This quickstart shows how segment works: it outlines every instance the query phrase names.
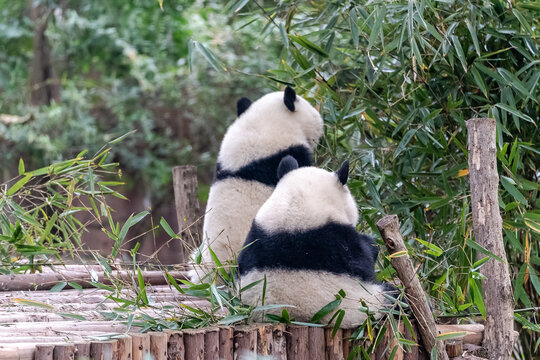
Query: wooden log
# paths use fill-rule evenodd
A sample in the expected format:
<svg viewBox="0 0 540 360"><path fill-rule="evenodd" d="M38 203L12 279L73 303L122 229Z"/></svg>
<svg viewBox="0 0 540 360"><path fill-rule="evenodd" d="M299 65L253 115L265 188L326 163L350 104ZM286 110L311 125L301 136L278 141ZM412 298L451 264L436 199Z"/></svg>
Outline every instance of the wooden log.
<svg viewBox="0 0 540 360"><path fill-rule="evenodd" d="M343 329L342 337L343 347L343 355L344 359L347 359L354 345L354 343L351 338L353 333L353 329Z"/></svg>
<svg viewBox="0 0 540 360"><path fill-rule="evenodd" d="M150 353L153 359L154 360L167 360L168 336L168 334L161 332L149 332L150 340Z"/></svg>
<svg viewBox="0 0 540 360"><path fill-rule="evenodd" d="M333 328L324 328L325 340L325 345L326 359L329 360L339 360L343 359L343 352L342 333L342 329L338 329L334 336L332 336Z"/></svg>
<svg viewBox="0 0 540 360"><path fill-rule="evenodd" d="M231 327L220 327L219 336L219 358L225 360L233 360L234 348L234 329Z"/></svg>
<svg viewBox="0 0 540 360"><path fill-rule="evenodd" d="M483 296L486 312L485 332L483 346L488 349L489 359L506 359L511 356L514 342L513 330L514 324L514 300L509 270L502 234L502 219L499 211L498 192L499 177L497 168L496 123L495 119L480 118L467 120L466 125L468 130L469 172L474 237L477 243L504 261L490 259L483 265L481 270L485 277L482 281ZM477 252L478 260L486 256L481 253Z"/></svg>
<svg viewBox="0 0 540 360"><path fill-rule="evenodd" d="M184 166L177 166L172 169L173 177L173 184L178 225L181 238L183 241L187 241L187 245L193 249L200 245L202 238L202 221L200 208L198 200L197 179L197 170L196 166L190 165ZM180 256L183 261L187 260L187 256L182 245Z"/></svg>
<svg viewBox="0 0 540 360"><path fill-rule="evenodd" d="M149 358L150 352L150 334L130 333L132 344L132 360L145 360Z"/></svg>
<svg viewBox="0 0 540 360"><path fill-rule="evenodd" d="M75 360L86 360L90 359L90 343L88 342L79 342L75 344L76 351L75 356ZM127 360L125 359L120 357L119 360ZM119 354L121 354L121 350L119 347Z"/></svg>
<svg viewBox="0 0 540 360"><path fill-rule="evenodd" d="M325 341L325 329L320 327L308 327L308 340L309 358L312 360L326 360Z"/></svg>
<svg viewBox="0 0 540 360"><path fill-rule="evenodd" d="M167 360L185 360L185 353L184 344L183 333L176 330L168 330L170 331L164 330L168 334L167 355Z"/></svg>
<svg viewBox="0 0 540 360"><path fill-rule="evenodd" d="M253 357L256 352L257 348L257 325L251 326L240 326L235 328L234 335L234 360L238 359L249 358Z"/></svg>
<svg viewBox="0 0 540 360"><path fill-rule="evenodd" d="M256 351L258 356L267 356L273 354L273 326L270 324L259 324L257 327L257 347Z"/></svg>
<svg viewBox="0 0 540 360"><path fill-rule="evenodd" d="M93 360L118 360L118 354L117 341L112 340L110 341L106 341L92 342L90 346L90 358Z"/></svg>
<svg viewBox="0 0 540 360"><path fill-rule="evenodd" d="M74 360L75 358L76 349L75 345L71 344L68 344L64 345L57 345L54 347L53 356L54 360Z"/></svg>
<svg viewBox="0 0 540 360"><path fill-rule="evenodd" d="M73 277L68 273L56 274L58 273L49 273L45 274L26 274L0 275L0 291L40 290L47 290L51 288L59 282L63 281L76 283L86 288L93 288L92 281L92 275L89 273L76 273ZM145 283L153 285L167 285L168 283L163 271L143 271L142 273ZM137 276L133 271L111 271L110 278L126 281L130 281ZM187 279L186 271L170 271L169 273L176 279ZM111 281L102 272L97 274L97 282L104 284L110 285Z"/></svg>
<svg viewBox="0 0 540 360"><path fill-rule="evenodd" d="M36 345L35 348L35 360L53 360L53 357L54 345Z"/></svg>
<svg viewBox="0 0 540 360"><path fill-rule="evenodd" d="M286 328L284 324L277 324L273 326L272 335L273 333L273 347L272 345L273 353L273 360L287 360L287 347L286 338L285 334Z"/></svg>
<svg viewBox="0 0 540 360"><path fill-rule="evenodd" d="M59 331L64 331L68 332L81 330L81 327L84 326L84 331L120 332L121 333L126 332L127 328L126 324L116 321L59 321L57 322L48 323L22 322L10 324L6 327L0 327L0 334L2 334L4 329L7 333L11 333L52 329ZM138 330L138 327L132 327L131 330Z"/></svg>
<svg viewBox="0 0 540 360"><path fill-rule="evenodd" d="M0 346L0 359L5 360L35 360L35 348L28 349L28 348L23 349L15 347L16 348L6 347Z"/></svg>
<svg viewBox="0 0 540 360"><path fill-rule="evenodd" d="M453 357L460 356L463 354L463 344L462 340L456 339L452 340L446 341L446 350L449 357Z"/></svg>
<svg viewBox="0 0 540 360"><path fill-rule="evenodd" d="M183 333L184 340L185 354L185 360L204 360L204 330L185 330Z"/></svg>
<svg viewBox="0 0 540 360"><path fill-rule="evenodd" d="M287 359L304 360L309 360L309 352L308 345L309 335L309 331L308 327L291 325L287 327L285 334L286 342Z"/></svg>
<svg viewBox="0 0 540 360"><path fill-rule="evenodd" d="M387 215L377 222L377 226L388 250L390 255L398 253L398 256L391 257L391 263L403 285L405 290L405 294L418 325L423 344L429 354L435 345L438 360L447 360L448 358L445 349L444 342L436 340L437 335L437 331L434 319L426 297L408 254L399 230L399 224L397 215Z"/></svg>
<svg viewBox="0 0 540 360"><path fill-rule="evenodd" d="M206 328L204 336L204 360L219 360L219 328Z"/></svg>

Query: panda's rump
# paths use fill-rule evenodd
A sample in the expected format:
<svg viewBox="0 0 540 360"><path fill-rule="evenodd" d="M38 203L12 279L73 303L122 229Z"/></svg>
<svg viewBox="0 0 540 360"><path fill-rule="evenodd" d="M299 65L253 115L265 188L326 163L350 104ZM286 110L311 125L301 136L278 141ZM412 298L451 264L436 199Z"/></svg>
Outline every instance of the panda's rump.
<svg viewBox="0 0 540 360"><path fill-rule="evenodd" d="M364 301L370 310L376 311L389 305L383 294L385 290L382 284L362 282L345 274L335 274L327 272L298 270L268 269L264 271L255 270L247 273L240 278L242 288L266 276L265 305L277 304L295 306L286 308L291 318L297 321L310 322L314 314L327 304L335 299L335 295L341 290L345 291L346 295L339 308L346 311L341 325L342 328L352 328L360 325L366 320L366 314L360 311L361 301ZM242 301L253 306L261 306L262 290L262 283L242 293ZM264 320L262 312L255 312L254 316L256 321ZM270 310L266 313L281 314L282 308ZM323 323L329 321L333 314L329 314L322 319ZM382 313L377 313L375 317L380 317Z"/></svg>

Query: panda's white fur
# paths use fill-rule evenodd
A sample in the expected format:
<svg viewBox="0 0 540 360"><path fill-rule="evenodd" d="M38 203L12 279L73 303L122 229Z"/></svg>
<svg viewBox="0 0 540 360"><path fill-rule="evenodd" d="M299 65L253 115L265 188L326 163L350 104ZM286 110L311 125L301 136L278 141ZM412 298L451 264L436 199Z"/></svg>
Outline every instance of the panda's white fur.
<svg viewBox="0 0 540 360"><path fill-rule="evenodd" d="M324 306L335 299L334 295L342 288L346 294L340 306L346 312L340 327L351 328L360 325L366 318L366 314L358 310L363 300L372 311L389 305L383 294L387 289L386 285L373 282L373 269L378 250L369 236L357 234L355 228L358 221L358 211L354 200L345 184L348 173L348 166L335 173L312 167L295 168L293 163L293 169L283 176L272 194L257 213L243 251L238 259L241 286L245 286L266 277L265 304L282 304L296 306L287 309L291 317L299 321L310 321L313 315ZM242 301L255 306L261 305L262 287L261 283L243 292ZM350 238L342 239L331 229L343 229ZM341 243L337 255L329 242ZM279 253L275 259L268 259L273 248ZM263 313L256 312L254 321L262 320ZM336 257L323 264L327 254ZM347 273L348 269L360 269L356 274ZM302 236L304 242L296 246L290 242L300 241ZM266 312L280 314L281 308ZM323 234L321 229L328 229L329 224L334 224ZM331 314L322 320L329 321Z"/></svg>
<svg viewBox="0 0 540 360"><path fill-rule="evenodd" d="M297 95L288 87L285 92L273 92L252 103L244 104L244 109L240 109L240 100L237 119L228 129L223 139L218 156L218 174L229 174L221 178L218 176L210 190L203 227L203 240L200 265L193 264L189 274L191 281L197 283L215 266L208 250L209 246L223 264L232 259L241 249L256 213L272 192L277 181L276 169L282 156L286 155L291 147L304 152L304 165L311 165L311 155L323 130L323 121L318 111L304 99ZM249 168L258 176L270 176L261 173L272 171L271 177L276 177L275 182L269 181L263 182L236 175L259 161L278 156L276 164L263 169ZM192 254L191 258L196 259L198 255L198 250Z"/></svg>

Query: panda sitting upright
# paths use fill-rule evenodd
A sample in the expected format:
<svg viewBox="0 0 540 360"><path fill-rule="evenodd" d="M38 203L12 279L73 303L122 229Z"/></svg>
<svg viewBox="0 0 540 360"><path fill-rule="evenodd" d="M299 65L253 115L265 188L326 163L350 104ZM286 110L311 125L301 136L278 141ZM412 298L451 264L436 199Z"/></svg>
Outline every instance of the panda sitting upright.
<svg viewBox="0 0 540 360"><path fill-rule="evenodd" d="M215 178L209 194L203 228L203 242L200 253L196 250L192 255L192 270L188 273L191 281L197 283L215 266L209 248L213 251L222 264L232 259L241 249L256 213L272 192L277 182L277 167L284 156L291 155L298 159L299 166L310 166L312 162L312 153L323 130L323 122L319 112L305 100L296 94L292 88L287 87L284 92L274 92L266 95L253 103L247 98L240 99L237 104L238 118L228 129L223 139L219 152Z"/></svg>
<svg viewBox="0 0 540 360"><path fill-rule="evenodd" d="M280 180L272 194L257 213L238 261L241 287L266 278L265 304L281 304L295 306L287 309L291 318L301 321L310 321L313 315L328 303L335 299L334 295L342 288L347 295L339 307L346 311L340 327L349 328L361 325L366 318L366 314L358 310L362 300L373 311L389 306L389 302L382 293L388 290L387 285L374 282L374 265L379 252L372 238L356 231L358 212L355 202L346 185L350 165L346 161L335 174L313 166L300 168L297 161L292 156L286 156L279 165L278 174ZM253 306L261 305L262 283L242 292L242 301ZM281 313L281 309L274 309L269 313ZM327 322L331 314L322 319ZM260 316L253 320L261 321Z"/></svg>

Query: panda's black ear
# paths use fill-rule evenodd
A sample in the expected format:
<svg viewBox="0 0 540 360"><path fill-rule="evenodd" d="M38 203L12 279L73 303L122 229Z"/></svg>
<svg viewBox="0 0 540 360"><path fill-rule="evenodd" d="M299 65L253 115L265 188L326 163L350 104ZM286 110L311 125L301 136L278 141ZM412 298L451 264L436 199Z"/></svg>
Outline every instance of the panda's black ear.
<svg viewBox="0 0 540 360"><path fill-rule="evenodd" d="M293 170L298 168L300 166L299 165L296 159L290 155L287 155L281 160L278 166L277 171L278 180L282 178L284 175Z"/></svg>
<svg viewBox="0 0 540 360"><path fill-rule="evenodd" d="M237 102L237 116L239 116L243 113L249 108L252 103L251 100L245 97L241 97Z"/></svg>
<svg viewBox="0 0 540 360"><path fill-rule="evenodd" d="M347 159L341 166L339 170L336 172L339 180L342 185L344 185L347 183L349 172L349 162Z"/></svg>
<svg viewBox="0 0 540 360"><path fill-rule="evenodd" d="M284 95L284 103L288 109L292 112L296 111L295 110L295 106L294 103L296 99L296 95L295 90L288 86L285 88Z"/></svg>

